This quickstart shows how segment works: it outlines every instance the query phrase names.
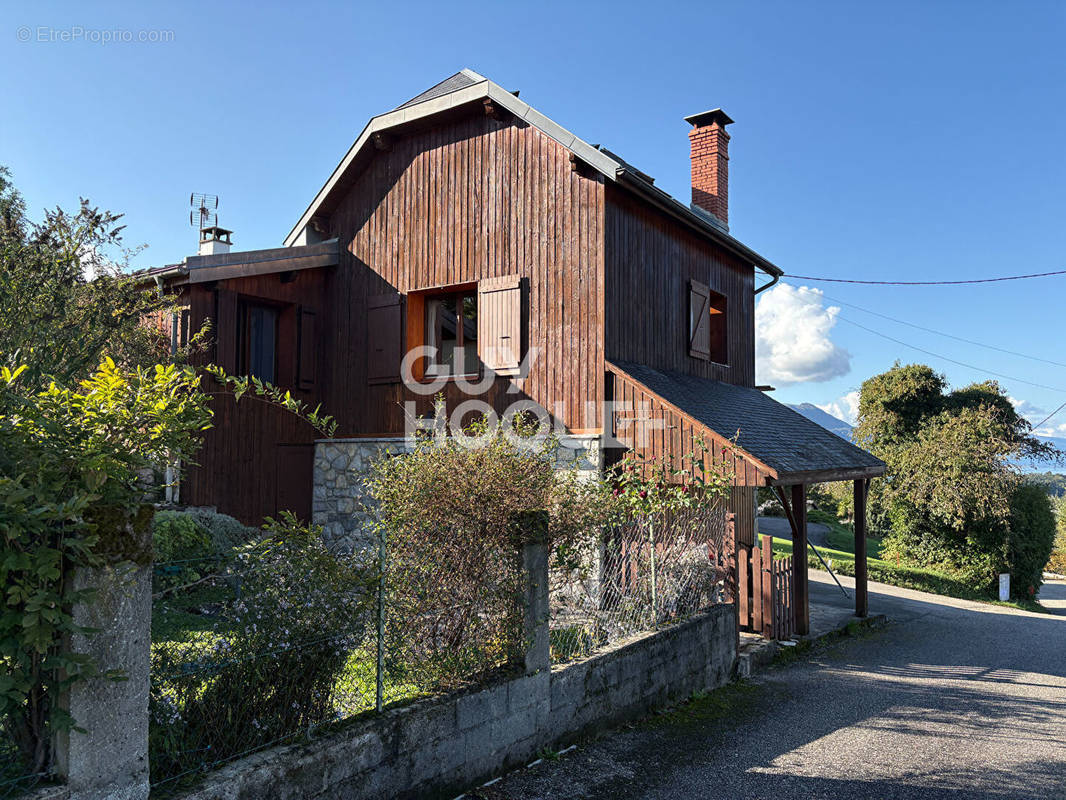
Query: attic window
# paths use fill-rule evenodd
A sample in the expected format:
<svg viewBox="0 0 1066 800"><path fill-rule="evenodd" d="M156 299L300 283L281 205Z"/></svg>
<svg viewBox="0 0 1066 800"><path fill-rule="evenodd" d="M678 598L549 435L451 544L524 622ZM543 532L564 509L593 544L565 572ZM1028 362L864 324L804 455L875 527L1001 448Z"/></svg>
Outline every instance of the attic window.
<svg viewBox="0 0 1066 800"><path fill-rule="evenodd" d="M710 289L704 284L692 279L689 286L688 308L689 332L689 352L690 356L724 365L728 364L727 329L727 300L725 296Z"/></svg>

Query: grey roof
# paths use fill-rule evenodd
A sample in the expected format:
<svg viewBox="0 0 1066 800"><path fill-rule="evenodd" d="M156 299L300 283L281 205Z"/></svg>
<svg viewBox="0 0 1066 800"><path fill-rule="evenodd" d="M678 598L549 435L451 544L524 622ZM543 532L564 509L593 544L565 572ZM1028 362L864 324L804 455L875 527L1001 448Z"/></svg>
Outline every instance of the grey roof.
<svg viewBox="0 0 1066 800"><path fill-rule="evenodd" d="M756 389L649 367L631 362L613 361L614 366L715 432L730 438L737 435L736 446L779 473L775 483L789 483L788 477L798 479L791 482L815 482L821 473L821 480L840 480L881 475L885 468L884 462Z"/></svg>
<svg viewBox="0 0 1066 800"><path fill-rule="evenodd" d="M396 108L401 109L445 95L485 80L483 76L468 69L464 69L449 77Z"/></svg>

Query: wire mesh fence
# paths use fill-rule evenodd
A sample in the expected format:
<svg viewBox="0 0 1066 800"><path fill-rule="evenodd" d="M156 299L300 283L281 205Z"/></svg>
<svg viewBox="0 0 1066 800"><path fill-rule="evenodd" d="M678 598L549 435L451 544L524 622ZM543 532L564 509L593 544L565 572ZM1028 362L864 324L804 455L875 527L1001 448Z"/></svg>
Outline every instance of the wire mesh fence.
<svg viewBox="0 0 1066 800"><path fill-rule="evenodd" d="M729 571L729 552L725 509L718 505L710 508L694 508L638 517L630 522L608 528L598 542L586 551L555 559L550 578L550 644L553 663L564 663L587 656L599 649L682 620L726 600Z"/></svg>
<svg viewBox="0 0 1066 800"><path fill-rule="evenodd" d="M330 552L319 539L296 542L254 543L230 558L160 563L155 566L149 755L153 793L161 796L188 785L223 763L268 747L304 738L361 715L484 680L515 663L522 653L522 618L518 587L521 576L520 558L470 559L467 571L452 569L449 575L440 574L441 553L396 545L351 552Z"/></svg>
<svg viewBox="0 0 1066 800"><path fill-rule="evenodd" d="M467 684L485 681L520 662L523 654L523 610L520 602L522 569L519 551L496 553L468 546L463 540L437 540L432 548L416 539L397 538L383 555L386 570L383 596L382 685L385 705L420 695L450 691Z"/></svg>
<svg viewBox="0 0 1066 800"><path fill-rule="evenodd" d="M299 539L255 543L225 559L212 558L155 565L149 752L152 784L158 789L176 788L225 761L290 739L373 707L374 655L366 645L374 596L373 577L355 559L327 551L322 544Z"/></svg>
<svg viewBox="0 0 1066 800"><path fill-rule="evenodd" d="M32 765L24 757L13 738L8 732L7 720L0 719L0 800L7 800L25 795L37 787L49 777L46 771L33 769Z"/></svg>

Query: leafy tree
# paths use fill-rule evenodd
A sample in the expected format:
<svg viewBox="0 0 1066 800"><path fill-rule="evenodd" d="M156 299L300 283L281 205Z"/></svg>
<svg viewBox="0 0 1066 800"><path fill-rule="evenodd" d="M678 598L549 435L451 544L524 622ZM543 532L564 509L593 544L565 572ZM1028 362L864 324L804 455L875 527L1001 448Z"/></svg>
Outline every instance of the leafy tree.
<svg viewBox="0 0 1066 800"><path fill-rule="evenodd" d="M1047 565L1049 571L1059 574L1066 574L1066 496L1058 496L1053 504L1056 520L1056 535L1052 553Z"/></svg>
<svg viewBox="0 0 1066 800"><path fill-rule="evenodd" d="M983 586L992 587L995 573L1008 569L1031 573L1021 553L1033 551L1021 540L1042 537L1041 526L1028 527L1033 515L1013 513L1020 477L1011 462L1016 459L1053 457L1057 451L1031 434L1031 425L1021 417L995 381L988 381L949 391L945 378L925 365L899 365L862 383L855 440L888 463L886 478L873 484L870 511L875 524L887 530L884 555L927 566L940 566L960 571Z"/></svg>
<svg viewBox="0 0 1066 800"><path fill-rule="evenodd" d="M1050 496L1060 498L1066 495L1066 475L1048 471L1041 473L1029 473L1024 476L1025 482L1030 483L1044 487Z"/></svg>
<svg viewBox="0 0 1066 800"><path fill-rule="evenodd" d="M130 258L138 251L123 248L121 215L98 209L83 198L77 211L50 210L39 223L28 219L23 199L10 180L9 171L0 166L0 353L28 368L24 380L38 384L45 375L65 385L86 377L106 355L122 366L145 366L169 359L169 339L145 320L171 311L171 300L139 285L127 273Z"/></svg>
<svg viewBox="0 0 1066 800"><path fill-rule="evenodd" d="M94 673L95 667L85 656L71 651L65 640L73 633L88 633L74 623L72 604L91 600L92 591L74 590L68 578L76 567L125 562L148 563L152 547L138 535L152 515L141 513L146 496L140 477L155 464L194 453L211 416L198 389L200 378L191 367L158 366L150 370L121 368L109 359L75 388L64 388L53 382L42 388L29 381L29 369L0 367L0 584L4 587L0 610L0 720L25 763L36 774L49 764L51 734L76 722L56 703L63 688Z"/></svg>
<svg viewBox="0 0 1066 800"><path fill-rule="evenodd" d="M1044 489L1038 486L1023 484L1017 487L1011 501L1010 534L1008 540L1008 558L1012 572L1012 593L1031 597L1041 584L1043 570L1047 567L1054 548L1056 536L1056 521L1050 498Z"/></svg>
<svg viewBox="0 0 1066 800"><path fill-rule="evenodd" d="M71 607L91 600L91 591L74 590L67 578L75 568L127 561L146 563L151 557L151 540L144 535L151 516L144 477L164 464L190 463L212 418L198 371L187 365L156 363L170 360L170 341L150 321L173 310L170 301L124 272L133 251L122 249L120 216L93 207L83 199L77 212L48 211L40 223L31 221L6 169L0 168L0 585L0 724L32 773L49 765L51 734L76 724L56 702L64 687L93 674L95 666L69 647L70 635L91 633L76 627ZM336 424L277 388L252 378L235 378L212 368L223 390L282 406L329 434Z"/></svg>

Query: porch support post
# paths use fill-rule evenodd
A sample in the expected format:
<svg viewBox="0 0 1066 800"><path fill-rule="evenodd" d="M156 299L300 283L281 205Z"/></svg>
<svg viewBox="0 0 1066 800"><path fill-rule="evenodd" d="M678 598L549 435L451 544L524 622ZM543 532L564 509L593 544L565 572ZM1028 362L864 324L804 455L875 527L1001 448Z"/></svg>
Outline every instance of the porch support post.
<svg viewBox="0 0 1066 800"><path fill-rule="evenodd" d="M868 481L864 479L856 479L854 483L854 526L855 544L854 548L855 556L855 587L856 617L866 617L868 613L867 538L867 493Z"/></svg>
<svg viewBox="0 0 1066 800"><path fill-rule="evenodd" d="M809 602L807 556L808 542L806 498L806 484L792 485L793 547L794 597L795 630L798 635L807 635L809 631Z"/></svg>

